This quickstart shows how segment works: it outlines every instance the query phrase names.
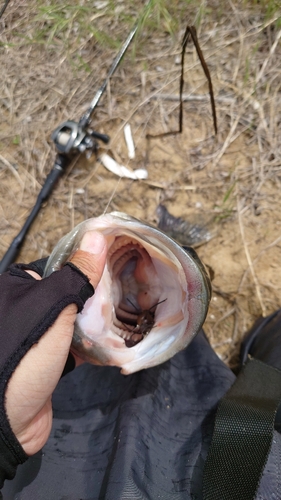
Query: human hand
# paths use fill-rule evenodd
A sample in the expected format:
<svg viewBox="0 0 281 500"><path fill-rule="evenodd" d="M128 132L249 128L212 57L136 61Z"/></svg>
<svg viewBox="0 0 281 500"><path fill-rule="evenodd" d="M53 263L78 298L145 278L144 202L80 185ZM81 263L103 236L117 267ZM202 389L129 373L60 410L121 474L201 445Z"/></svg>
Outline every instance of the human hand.
<svg viewBox="0 0 281 500"><path fill-rule="evenodd" d="M54 323L43 335L38 342L32 346L22 359L10 379L5 395L5 408L11 428L27 455L32 455L41 449L47 440L51 429L52 421L52 394L61 376L70 348L77 311L77 304L69 304L60 314ZM93 231L85 234L80 247L70 260L77 267L90 279L90 283L96 288L101 278L105 263L107 250L105 238L99 233ZM42 279L39 275L32 271L25 271L38 280Z"/></svg>

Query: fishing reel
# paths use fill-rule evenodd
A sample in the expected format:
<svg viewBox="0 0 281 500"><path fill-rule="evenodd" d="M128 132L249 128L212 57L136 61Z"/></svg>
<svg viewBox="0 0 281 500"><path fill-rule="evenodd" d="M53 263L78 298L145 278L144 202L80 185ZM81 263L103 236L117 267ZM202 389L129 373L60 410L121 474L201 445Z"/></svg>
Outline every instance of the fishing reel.
<svg viewBox="0 0 281 500"><path fill-rule="evenodd" d="M107 144L110 139L108 135L104 134L88 129L87 130L81 127L79 123L70 120L63 123L54 130L51 137L55 144L58 153L67 156L73 156L79 153L85 153L89 157L92 153L96 153L98 149L98 144L97 139Z"/></svg>

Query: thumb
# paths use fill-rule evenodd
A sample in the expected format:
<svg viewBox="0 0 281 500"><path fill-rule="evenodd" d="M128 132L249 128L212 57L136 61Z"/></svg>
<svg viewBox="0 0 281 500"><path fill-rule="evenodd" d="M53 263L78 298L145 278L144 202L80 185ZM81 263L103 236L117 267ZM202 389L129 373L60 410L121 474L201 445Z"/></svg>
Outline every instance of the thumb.
<svg viewBox="0 0 281 500"><path fill-rule="evenodd" d="M80 269L89 279L95 290L102 276L105 264L107 253L107 244L106 240L102 234L96 231L87 231L81 241L79 250L77 250L69 260L72 263ZM76 367L83 363L83 361L79 356L72 352L72 360L74 357ZM76 311L72 309L72 320L74 324L76 315ZM65 374L66 373L73 368L73 361L70 362L70 368L66 368Z"/></svg>
<svg viewBox="0 0 281 500"><path fill-rule="evenodd" d="M94 288L96 288L101 278L105 264L107 252L107 245L106 240L101 233L94 231L88 231L82 239L79 250L77 250L71 258L70 261L82 271L89 279Z"/></svg>

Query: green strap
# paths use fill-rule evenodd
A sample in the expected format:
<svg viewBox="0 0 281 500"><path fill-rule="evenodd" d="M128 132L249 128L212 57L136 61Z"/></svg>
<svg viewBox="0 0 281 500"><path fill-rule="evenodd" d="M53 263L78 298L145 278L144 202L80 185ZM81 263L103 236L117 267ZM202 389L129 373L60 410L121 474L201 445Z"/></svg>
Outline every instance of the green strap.
<svg viewBox="0 0 281 500"><path fill-rule="evenodd" d="M205 465L203 480L203 500L251 500L255 497L271 446L273 436L275 415L281 399L281 371L254 359L250 359L244 366L235 382L220 403L217 412L212 440Z"/></svg>

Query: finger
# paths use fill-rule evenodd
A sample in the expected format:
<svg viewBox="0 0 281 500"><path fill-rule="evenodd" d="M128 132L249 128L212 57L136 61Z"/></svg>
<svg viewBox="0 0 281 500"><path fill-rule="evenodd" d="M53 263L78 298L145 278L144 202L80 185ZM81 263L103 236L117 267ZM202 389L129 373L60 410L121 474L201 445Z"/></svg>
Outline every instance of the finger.
<svg viewBox="0 0 281 500"><path fill-rule="evenodd" d="M42 279L40 275L35 272L30 270L26 270L27 273L37 280L41 280Z"/></svg>

